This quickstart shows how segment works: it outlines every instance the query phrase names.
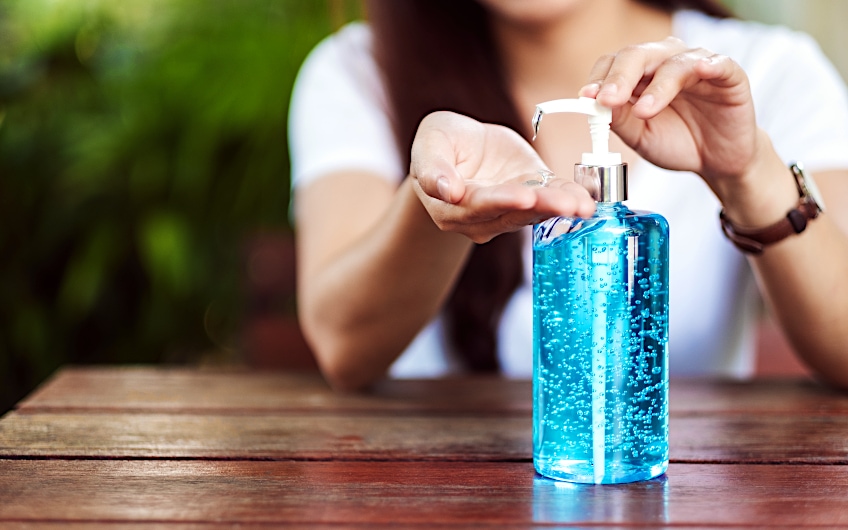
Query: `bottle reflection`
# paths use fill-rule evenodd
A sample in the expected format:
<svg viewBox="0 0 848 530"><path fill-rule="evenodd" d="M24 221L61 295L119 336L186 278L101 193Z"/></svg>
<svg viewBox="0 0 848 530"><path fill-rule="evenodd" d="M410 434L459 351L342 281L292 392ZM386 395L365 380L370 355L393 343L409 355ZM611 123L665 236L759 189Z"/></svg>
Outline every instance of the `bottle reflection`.
<svg viewBox="0 0 848 530"><path fill-rule="evenodd" d="M590 523L594 522L619 523L636 523L650 525L668 523L668 487L666 474L651 480L627 484L597 486L552 480L537 474L534 479L533 488L533 519L535 523Z"/></svg>

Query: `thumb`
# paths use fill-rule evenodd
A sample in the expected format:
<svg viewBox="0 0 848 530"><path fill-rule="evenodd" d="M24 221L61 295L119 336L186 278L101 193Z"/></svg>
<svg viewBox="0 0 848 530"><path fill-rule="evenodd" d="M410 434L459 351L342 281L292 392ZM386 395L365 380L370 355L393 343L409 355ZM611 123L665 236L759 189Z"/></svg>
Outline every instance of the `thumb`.
<svg viewBox="0 0 848 530"><path fill-rule="evenodd" d="M417 180L421 188L427 195L449 203L458 203L465 194L465 183L463 177L458 171L456 165L458 148L455 137L468 125L462 123L462 116L449 112L441 111L430 114L422 120L416 133L411 152L410 175Z"/></svg>
<svg viewBox="0 0 848 530"><path fill-rule="evenodd" d="M451 204L459 202L464 195L465 189L464 180L451 163L442 158L435 158L427 161L426 165L418 164L423 168L417 171L412 170L411 175L418 180L420 187L427 195Z"/></svg>

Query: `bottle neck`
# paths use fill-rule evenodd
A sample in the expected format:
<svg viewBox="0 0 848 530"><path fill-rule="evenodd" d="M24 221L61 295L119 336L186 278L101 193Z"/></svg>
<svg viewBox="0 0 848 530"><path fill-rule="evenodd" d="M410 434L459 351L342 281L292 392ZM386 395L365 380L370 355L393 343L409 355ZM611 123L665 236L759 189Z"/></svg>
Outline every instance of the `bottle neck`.
<svg viewBox="0 0 848 530"><path fill-rule="evenodd" d="M629 213L629 210L625 204L621 201L609 202L601 201L596 203L596 210L595 217L618 217L623 216Z"/></svg>

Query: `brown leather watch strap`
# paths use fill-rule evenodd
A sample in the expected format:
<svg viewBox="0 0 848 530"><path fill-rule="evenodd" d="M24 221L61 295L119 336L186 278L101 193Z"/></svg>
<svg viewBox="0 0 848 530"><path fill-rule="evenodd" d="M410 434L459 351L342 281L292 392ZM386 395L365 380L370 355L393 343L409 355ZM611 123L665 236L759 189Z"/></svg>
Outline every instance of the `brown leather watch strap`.
<svg viewBox="0 0 848 530"><path fill-rule="evenodd" d="M720 214L721 227L725 235L742 251L757 255L762 253L765 246L782 240L791 235L803 232L806 228L808 221L816 218L820 211L819 207L811 197L801 197L798 206L787 213L786 217L775 223L766 227L758 229L745 228L734 225L722 210Z"/></svg>

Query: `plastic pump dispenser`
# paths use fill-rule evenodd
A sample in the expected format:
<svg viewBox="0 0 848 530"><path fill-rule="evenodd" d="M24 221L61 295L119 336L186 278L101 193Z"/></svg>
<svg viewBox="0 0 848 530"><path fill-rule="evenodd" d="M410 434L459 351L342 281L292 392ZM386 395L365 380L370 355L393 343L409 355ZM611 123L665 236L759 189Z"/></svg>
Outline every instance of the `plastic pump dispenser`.
<svg viewBox="0 0 848 530"><path fill-rule="evenodd" d="M584 186L598 203L596 213L589 219L556 217L534 226L533 257L534 349L534 464L539 474L562 480L600 484L650 479L664 473L668 464L667 336L668 322L668 224L659 214L631 211L621 203L627 199L627 168L619 153L609 153L611 111L590 98L552 100L538 105L532 123L537 135L543 115L562 112L587 114L593 151L582 155L581 164L575 164L575 181Z"/></svg>
<svg viewBox="0 0 848 530"><path fill-rule="evenodd" d="M597 202L620 202L627 199L627 165L622 163L621 153L609 153L609 138L612 115L611 109L598 104L596 99L582 97L577 99L563 99L550 101L537 105L535 114L533 118L534 140L538 134L542 118L545 114L560 113L578 113L588 115L589 130L592 142L592 152L582 154L582 164L575 166L575 181L584 186Z"/></svg>
<svg viewBox="0 0 848 530"><path fill-rule="evenodd" d="M582 163L586 165L605 166L618 165L622 163L620 153L609 153L609 134L612 117L611 109L601 105L593 98L582 97L577 99L563 99L550 101L537 105L535 114L533 118L534 141L538 133L542 118L545 114L558 113L579 113L588 115L589 129L592 141L592 153L584 153L582 157Z"/></svg>

